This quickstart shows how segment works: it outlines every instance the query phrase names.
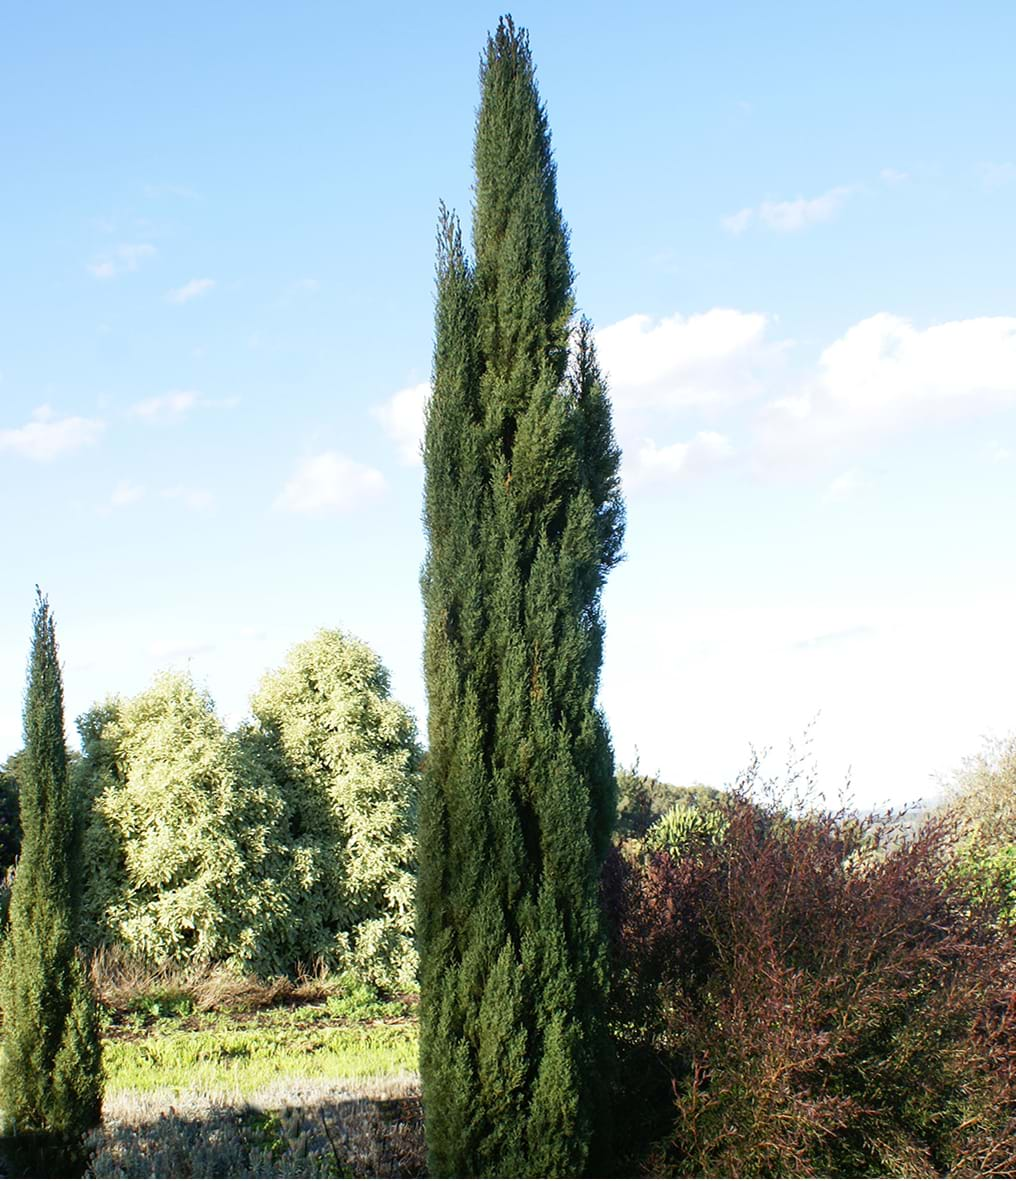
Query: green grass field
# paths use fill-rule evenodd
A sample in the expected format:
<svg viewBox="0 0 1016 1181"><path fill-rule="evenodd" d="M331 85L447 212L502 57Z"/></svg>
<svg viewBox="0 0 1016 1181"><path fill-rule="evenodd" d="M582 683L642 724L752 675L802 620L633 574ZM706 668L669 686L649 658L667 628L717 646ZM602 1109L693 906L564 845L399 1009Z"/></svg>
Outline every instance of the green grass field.
<svg viewBox="0 0 1016 1181"><path fill-rule="evenodd" d="M337 1004L284 1006L247 1014L233 1013L181 1014L153 1017L137 1011L107 1025L103 1055L107 1094L172 1090L246 1096L290 1076L302 1079L355 1079L412 1073L417 1069L418 1042L416 1022L405 1007L388 1006L377 1015L377 1010L344 1015Z"/></svg>
<svg viewBox="0 0 1016 1181"><path fill-rule="evenodd" d="M107 1013L102 1063L106 1074L103 1125L90 1142L92 1176L206 1175L211 1176L421 1176L423 1168L422 1123L417 1079L418 1033L412 1006L399 1002L350 1003L349 995L330 996L317 1005L280 1005L249 1011L196 1012L183 999L166 994L140 997L130 1009Z"/></svg>

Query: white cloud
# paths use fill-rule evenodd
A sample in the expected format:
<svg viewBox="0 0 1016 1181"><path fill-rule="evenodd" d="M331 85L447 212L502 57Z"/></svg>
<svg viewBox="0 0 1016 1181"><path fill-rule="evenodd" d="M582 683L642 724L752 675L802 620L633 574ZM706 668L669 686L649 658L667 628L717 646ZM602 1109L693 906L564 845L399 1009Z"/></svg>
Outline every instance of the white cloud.
<svg viewBox="0 0 1016 1181"><path fill-rule="evenodd" d="M837 475L829 484L826 491L826 500L837 503L843 503L852 499L860 492L871 484L868 474L861 469L851 468Z"/></svg>
<svg viewBox="0 0 1016 1181"><path fill-rule="evenodd" d="M145 491L142 486L133 484L126 480L120 480L113 491L110 500L110 506L114 508L124 507L137 502L144 497Z"/></svg>
<svg viewBox="0 0 1016 1181"><path fill-rule="evenodd" d="M164 499L175 501L181 503L191 511L203 511L211 508L214 503L214 496L206 490L187 486L177 486L162 490L161 495Z"/></svg>
<svg viewBox="0 0 1016 1181"><path fill-rule="evenodd" d="M822 352L815 377L798 393L769 402L763 413L763 443L772 452L838 450L866 436L985 409L1016 399L1016 317L985 317L954 321L919 329L902 317L881 312L858 323Z"/></svg>
<svg viewBox="0 0 1016 1181"><path fill-rule="evenodd" d="M1016 163L1010 162L982 162L978 168L984 187L990 191L1006 186L1016 180Z"/></svg>
<svg viewBox="0 0 1016 1181"><path fill-rule="evenodd" d="M891 168L883 168L880 173L880 177L887 186L891 187L895 187L904 183L910 178L907 172Z"/></svg>
<svg viewBox="0 0 1016 1181"><path fill-rule="evenodd" d="M724 229L735 235L739 235L747 229L754 216L753 210L749 207L746 207L734 214L721 218L721 223Z"/></svg>
<svg viewBox="0 0 1016 1181"><path fill-rule="evenodd" d="M421 450L424 433L426 406L431 395L431 385L425 382L400 390L384 403L374 408L372 413L398 448L402 461L407 464L418 465L422 463Z"/></svg>
<svg viewBox="0 0 1016 1181"><path fill-rule="evenodd" d="M133 404L128 411L132 416L139 417L150 421L180 418L196 406L200 397L195 391L171 391L166 394L152 397Z"/></svg>
<svg viewBox="0 0 1016 1181"><path fill-rule="evenodd" d="M151 397L133 404L128 409L128 414L152 422L163 422L180 420L195 409L234 409L240 404L241 398L235 395L217 399L206 398L196 391L170 391L165 394Z"/></svg>
<svg viewBox="0 0 1016 1181"><path fill-rule="evenodd" d="M180 287L169 291L166 298L170 303L182 304L190 301L205 294L216 286L216 281L210 278L192 279Z"/></svg>
<svg viewBox="0 0 1016 1181"><path fill-rule="evenodd" d="M625 455L626 478L633 484L689 475L735 457L758 469L844 466L877 437L963 414L984 413L1016 401L1016 317L980 317L917 328L906 318L883 312L859 321L823 350L816 361L788 381L790 340L774 338L770 317L731 309L714 309L706 313L665 317L631 316L598 332L597 345L614 403L616 430ZM709 422L706 430L688 431L688 412L734 418L733 427ZM842 499L860 489L856 472L851 479L827 488L828 499ZM673 438L677 418L681 442L664 445L660 439Z"/></svg>
<svg viewBox="0 0 1016 1181"><path fill-rule="evenodd" d="M351 510L380 494L385 486L384 478L380 472L338 453L331 451L307 458L299 464L293 476L286 484L276 501L276 508L295 513L340 512Z"/></svg>
<svg viewBox="0 0 1016 1181"><path fill-rule="evenodd" d="M787 344L766 342L767 316L717 307L707 312L685 316L678 314L656 320L647 315L636 314L598 331L596 338L598 356L609 383L614 404L623 408L658 408L677 409L706 406L746 399L759 391L759 373Z"/></svg>
<svg viewBox="0 0 1016 1181"><path fill-rule="evenodd" d="M98 441L105 427L101 420L72 416L57 418L49 406L44 405L34 410L31 421L18 428L0 430L0 451L10 451L36 461L48 461L90 445Z"/></svg>
<svg viewBox="0 0 1016 1181"><path fill-rule="evenodd" d="M935 790L934 772L947 772L980 746L983 732L1011 727L1011 668L1016 656L1016 635L1004 595L949 608L910 603L788 603L783 606L716 606L690 601L675 613L672 598L663 592L636 611L614 613L608 634L602 696L619 760L629 761L637 745L643 768L671 782L729 783L748 761L749 743L781 746L821 712L813 746L822 785L833 799L849 765L859 804L926 797ZM681 717L680 742L674 740L673 718ZM683 670L676 682L670 672Z"/></svg>
<svg viewBox="0 0 1016 1181"><path fill-rule="evenodd" d="M755 209L748 207L721 219L721 224L729 233L742 234L755 219L772 230L780 232L792 232L832 219L855 191L855 186L837 186L814 198L798 197L792 200L780 201L764 201Z"/></svg>
<svg viewBox="0 0 1016 1181"><path fill-rule="evenodd" d="M322 283L318 278L308 276L288 282L281 288L277 302L278 306L287 307L292 305L297 301L316 295L322 290Z"/></svg>
<svg viewBox="0 0 1016 1181"><path fill-rule="evenodd" d="M771 228L783 232L792 232L810 225L828 221L838 212L854 190L848 186L838 186L817 197L808 199L801 197L791 201L763 202L759 207L758 214L761 221Z"/></svg>
<svg viewBox="0 0 1016 1181"><path fill-rule="evenodd" d="M635 453L635 461L625 460L625 484L675 480L697 476L720 465L733 455L733 448L727 436L714 431L699 431L690 442L678 442L659 448L652 439L647 439Z"/></svg>
<svg viewBox="0 0 1016 1181"><path fill-rule="evenodd" d="M146 243L139 244L122 244L116 247L112 254L88 266L88 270L98 279L110 279L124 273L137 271L144 260L152 257L158 252L153 245Z"/></svg>
<svg viewBox="0 0 1016 1181"><path fill-rule="evenodd" d="M853 325L788 382L790 340L775 338L772 319L760 313L718 308L703 313L656 318L636 313L598 332L597 348L614 404L615 426L624 454L624 476L629 488L686 479L733 463L760 472L826 470L825 501L844 502L871 485L871 474L862 467L865 450L879 437L963 414L982 413L1016 402L1016 317L981 317L918 328L905 318L882 312ZM408 462L417 462L428 386L424 383L400 391L373 412ZM997 463L1009 458L1008 449L1000 446L987 455ZM733 421L701 422L706 413Z"/></svg>
<svg viewBox="0 0 1016 1181"><path fill-rule="evenodd" d="M123 245L118 248L117 254L123 261L127 269L131 271L136 270L140 265L142 260L153 256L157 253L156 248L149 243L130 245Z"/></svg>

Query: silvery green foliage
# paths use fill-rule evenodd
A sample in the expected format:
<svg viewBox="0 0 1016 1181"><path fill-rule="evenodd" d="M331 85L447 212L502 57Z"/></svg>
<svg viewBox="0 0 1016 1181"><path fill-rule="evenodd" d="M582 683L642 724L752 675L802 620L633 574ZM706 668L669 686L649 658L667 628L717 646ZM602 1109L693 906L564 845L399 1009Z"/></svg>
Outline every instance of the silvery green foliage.
<svg viewBox="0 0 1016 1181"><path fill-rule="evenodd" d="M227 733L209 698L185 675L164 674L146 691L128 701L109 701L79 720L85 753L78 788L93 800L85 840L86 884L84 903L91 943L116 942L151 961L222 960L244 970L265 973L283 970L299 950L291 939L295 913L301 904L301 883L291 855L285 802L268 772L259 764L245 738Z"/></svg>
<svg viewBox="0 0 1016 1181"><path fill-rule="evenodd" d="M1005 738L989 740L977 755L964 761L963 767L956 775L949 803L973 840L986 851L995 852L1016 843L1016 733Z"/></svg>
<svg viewBox="0 0 1016 1181"><path fill-rule="evenodd" d="M414 905L416 848L415 837L420 755L412 715L390 696L389 674L369 646L338 631L322 630L313 640L295 647L284 666L266 676L251 703L256 724L251 740L261 742L262 756L284 789L291 818L294 862L301 881L302 905L297 918L300 942L343 969L351 970L379 985L407 989L415 986Z"/></svg>
<svg viewBox="0 0 1016 1181"><path fill-rule="evenodd" d="M78 797L86 814L86 936L91 944L117 943L149 961L217 961L266 976L323 958L331 967L352 971L378 985L410 989L415 985L416 961L413 935L416 805L420 756L411 715L390 697L387 672L369 646L327 630L294 650L283 668L266 676L253 702L255 722L230 735L216 715L212 701L184 675L166 674L132 701L109 700L78 720L85 754L76 777Z"/></svg>

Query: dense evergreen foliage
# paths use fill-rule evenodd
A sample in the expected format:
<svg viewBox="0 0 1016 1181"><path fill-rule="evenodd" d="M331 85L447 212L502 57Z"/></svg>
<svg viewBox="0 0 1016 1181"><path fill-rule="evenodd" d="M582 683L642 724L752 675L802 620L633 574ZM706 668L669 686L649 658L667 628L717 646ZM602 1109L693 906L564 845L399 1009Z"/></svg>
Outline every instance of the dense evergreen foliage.
<svg viewBox="0 0 1016 1181"><path fill-rule="evenodd" d="M23 757L23 751L8 758L0 769L0 872L5 872L13 866L20 851L22 837L19 810L18 769Z"/></svg>
<svg viewBox="0 0 1016 1181"><path fill-rule="evenodd" d="M0 1007L3 1019L3 1040L0 1055L0 1099L5 1119L20 1133L47 1133L71 1141L78 1140L98 1121L101 1102L101 1063L97 1011L86 973L76 950L78 880L77 834L65 751L62 684L53 620L47 601L38 596L24 713L25 748L17 766L22 837L20 861L11 892L9 922L0 965Z"/></svg>
<svg viewBox="0 0 1016 1181"><path fill-rule="evenodd" d="M613 829L616 791L608 733L596 703L603 634L599 600L605 575L619 557L624 523L610 410L587 323L573 325L572 278L545 113L538 97L527 37L507 18L487 42L475 151L474 263L467 261L455 219L443 214L439 239L434 385L425 441L425 520L429 546L422 582L426 614L425 669L429 702L429 756L421 807L418 937L421 954L421 1059L431 1171L438 1175L577 1175L594 1168L603 1144L605 946L596 883Z"/></svg>
<svg viewBox="0 0 1016 1181"><path fill-rule="evenodd" d="M412 926L415 859L415 819L419 757L412 718L391 696L387 672L369 646L328 630L293 650L283 668L266 675L253 701L254 723L229 734L209 698L182 674L164 674L135 699L107 701L79 719L84 756L75 779L82 808L88 815L84 845L86 934L90 945L118 944L148 962L224 962L241 971L270 976L321 959L338 970L352 970L375 984L406 990L414 987L416 963Z"/></svg>

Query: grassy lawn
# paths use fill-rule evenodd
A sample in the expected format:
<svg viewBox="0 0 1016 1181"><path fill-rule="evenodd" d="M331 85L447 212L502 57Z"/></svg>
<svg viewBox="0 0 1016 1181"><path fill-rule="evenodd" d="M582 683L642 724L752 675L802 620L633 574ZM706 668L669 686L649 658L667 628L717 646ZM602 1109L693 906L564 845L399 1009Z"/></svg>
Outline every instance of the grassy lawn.
<svg viewBox="0 0 1016 1181"><path fill-rule="evenodd" d="M374 996L331 995L319 1004L286 1004L246 1011L195 1012L186 997L170 993L138 998L129 1009L110 1014L105 1030L103 1056L108 1097L125 1092L182 1091L245 1097L287 1077L306 1079L357 1079L415 1073L419 1043L414 1012L408 1003L377 1000Z"/></svg>
<svg viewBox="0 0 1016 1181"><path fill-rule="evenodd" d="M179 1020L160 1021L144 1031L106 1038L103 1055L107 1093L171 1089L246 1096L284 1077L351 1079L401 1074L416 1071L418 1050L417 1028L414 1022L352 1024L337 1024L326 1015L310 1019L300 1010L289 1013L272 1012L269 1020L235 1023L221 1020L183 1029Z"/></svg>
<svg viewBox="0 0 1016 1181"><path fill-rule="evenodd" d="M6 1171L20 1164L0 1164L0 1175L77 1176L85 1169L91 1177L422 1177L426 1167L418 1070L418 1033L415 996L387 996L348 975L336 976L320 971L313 975L264 981L232 975L223 968L152 969L108 956L92 969L102 1014L104 1087L102 1121L88 1139L80 1158L28 1162L33 1172Z"/></svg>
<svg viewBox="0 0 1016 1181"><path fill-rule="evenodd" d="M280 1005L248 1012L194 1012L191 1006L166 996L140 999L132 1009L110 1014L105 1031L103 1057L106 1080L103 1124L90 1145L92 1176L422 1176L422 1123L417 1082L418 1032L413 1007L397 1001L350 1005L347 997L331 997L315 1005Z"/></svg>

